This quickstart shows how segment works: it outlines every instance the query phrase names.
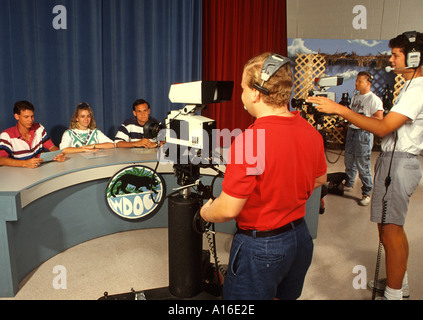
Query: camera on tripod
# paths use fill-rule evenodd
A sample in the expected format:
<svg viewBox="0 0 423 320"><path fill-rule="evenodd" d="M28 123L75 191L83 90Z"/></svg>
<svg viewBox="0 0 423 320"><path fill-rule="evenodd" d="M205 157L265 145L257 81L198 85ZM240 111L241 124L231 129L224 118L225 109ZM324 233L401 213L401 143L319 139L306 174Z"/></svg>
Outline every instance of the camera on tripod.
<svg viewBox="0 0 423 320"><path fill-rule="evenodd" d="M144 126L144 137L150 139L157 138L158 142L166 142L158 151L159 156L158 160L173 162L173 170L179 187L162 199L168 198L168 216L169 286L152 290L121 294L114 297L105 294L104 299L152 299L156 297L168 300L178 298L191 298L206 294L212 297L218 297L221 293L221 273L217 257L214 237L209 241L210 251L203 250L203 233L208 232L210 227L214 230L214 226L203 219L200 214L203 201L213 198L213 189L216 178L224 176L223 172L213 166L212 160L206 163L194 161L192 157L183 157L182 153L186 152L197 155L201 158L208 157L214 145L212 141L216 125L214 120L196 114L209 104L231 101L234 83L231 81L199 81L172 85L169 94L170 102L186 104L183 108L177 111L170 111L163 123L150 119ZM214 169L218 174L213 178L210 186L203 185L200 179L200 169L205 167ZM210 261L211 251L215 260L214 267ZM160 156L167 153L163 160ZM192 187L195 192L191 192Z"/></svg>
<svg viewBox="0 0 423 320"><path fill-rule="evenodd" d="M319 90L310 90L308 94L309 97L313 96L318 97L325 97L335 101L336 96L334 92L328 92L327 89L334 86L339 86L343 84L343 77L339 76L328 76L330 77L315 78L314 82L319 88ZM292 107L302 112L304 116L308 114L314 117L316 124L321 125L323 124L323 120L324 114L318 111L312 103L308 103L305 99L298 99L292 98L291 103Z"/></svg>

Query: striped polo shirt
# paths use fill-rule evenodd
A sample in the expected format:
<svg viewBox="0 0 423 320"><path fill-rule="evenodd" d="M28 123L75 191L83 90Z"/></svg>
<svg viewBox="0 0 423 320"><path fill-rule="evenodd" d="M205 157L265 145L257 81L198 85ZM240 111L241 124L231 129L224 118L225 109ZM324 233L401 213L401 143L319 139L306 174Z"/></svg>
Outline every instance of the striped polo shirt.
<svg viewBox="0 0 423 320"><path fill-rule="evenodd" d="M133 117L124 121L124 122L120 127L117 132L115 138L115 143L117 143L121 141L131 142L135 142L140 140L144 138L144 130L143 126L140 125L135 117ZM156 139L150 139L151 142L156 142ZM152 117L153 120L158 121L153 118Z"/></svg>
<svg viewBox="0 0 423 320"><path fill-rule="evenodd" d="M40 156L44 149L49 149L54 146L45 129L40 123L34 123L30 131L31 138L29 142L22 137L18 129L17 125L2 132L0 136L0 157L7 157L19 160L25 160Z"/></svg>

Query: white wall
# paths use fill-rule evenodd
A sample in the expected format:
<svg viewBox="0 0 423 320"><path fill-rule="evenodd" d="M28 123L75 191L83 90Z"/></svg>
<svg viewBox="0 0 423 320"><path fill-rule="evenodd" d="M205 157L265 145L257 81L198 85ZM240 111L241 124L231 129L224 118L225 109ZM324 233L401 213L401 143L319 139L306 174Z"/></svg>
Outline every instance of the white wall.
<svg viewBox="0 0 423 320"><path fill-rule="evenodd" d="M287 0L287 38L341 39L365 39L388 40L405 31L416 30L423 33L423 0ZM353 25L353 20L361 13L353 13L353 8L358 5L364 6L366 10L366 29L356 29Z"/></svg>

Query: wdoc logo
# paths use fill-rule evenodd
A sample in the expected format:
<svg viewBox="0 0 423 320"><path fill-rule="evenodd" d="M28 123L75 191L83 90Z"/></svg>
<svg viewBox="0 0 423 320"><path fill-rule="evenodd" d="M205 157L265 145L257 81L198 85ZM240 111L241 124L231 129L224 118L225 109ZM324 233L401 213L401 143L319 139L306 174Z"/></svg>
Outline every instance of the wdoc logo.
<svg viewBox="0 0 423 320"><path fill-rule="evenodd" d="M106 198L109 208L120 217L124 219L133 221L152 217L161 207L166 193L166 188L164 180L159 174L148 167L142 166L132 166L123 169L116 173L110 180L106 189Z"/></svg>

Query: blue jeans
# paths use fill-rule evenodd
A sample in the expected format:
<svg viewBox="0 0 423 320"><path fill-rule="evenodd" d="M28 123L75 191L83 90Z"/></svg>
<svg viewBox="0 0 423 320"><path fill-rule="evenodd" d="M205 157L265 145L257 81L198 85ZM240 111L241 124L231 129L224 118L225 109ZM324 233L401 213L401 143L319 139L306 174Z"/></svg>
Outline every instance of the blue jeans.
<svg viewBox="0 0 423 320"><path fill-rule="evenodd" d="M345 172L347 176L345 185L349 187L353 186L358 171L358 175L363 185L362 188L362 194L370 196L371 191L373 187L373 184L371 168L371 151L373 147L373 135L369 132L359 129L355 129L349 128L347 134L345 145L345 165L346 167Z"/></svg>
<svg viewBox="0 0 423 320"><path fill-rule="evenodd" d="M293 300L299 298L301 294L305 277L312 260L314 244L305 221L294 229L275 236L262 238L255 238L244 234L236 233L233 240L227 273L223 287L223 299L228 300L271 300L275 298L286 300Z"/></svg>

